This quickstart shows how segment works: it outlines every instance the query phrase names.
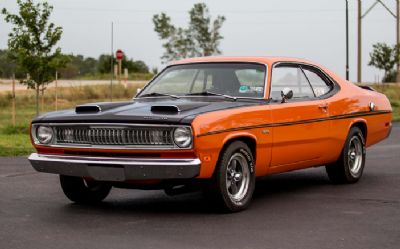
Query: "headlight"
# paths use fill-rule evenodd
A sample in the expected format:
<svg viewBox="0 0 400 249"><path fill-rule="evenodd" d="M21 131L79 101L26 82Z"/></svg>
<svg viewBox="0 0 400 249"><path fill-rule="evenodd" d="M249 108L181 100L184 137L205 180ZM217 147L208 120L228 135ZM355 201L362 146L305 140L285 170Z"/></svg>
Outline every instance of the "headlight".
<svg viewBox="0 0 400 249"><path fill-rule="evenodd" d="M192 141L192 136L191 129L186 127L179 127L174 130L174 140L175 144L182 148L188 147L191 145Z"/></svg>
<svg viewBox="0 0 400 249"><path fill-rule="evenodd" d="M45 126L39 126L37 129L36 136L38 141L42 144L48 144L52 141L53 137L53 130L51 127Z"/></svg>

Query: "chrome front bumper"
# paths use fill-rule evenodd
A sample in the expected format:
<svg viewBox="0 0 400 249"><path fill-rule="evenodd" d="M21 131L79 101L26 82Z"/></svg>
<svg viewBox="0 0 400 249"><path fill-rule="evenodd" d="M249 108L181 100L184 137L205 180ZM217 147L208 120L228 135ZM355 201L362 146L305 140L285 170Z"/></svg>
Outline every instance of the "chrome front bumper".
<svg viewBox="0 0 400 249"><path fill-rule="evenodd" d="M201 161L198 158L194 159L183 159L167 158L159 159L137 158L98 157L80 156L56 155L32 153L28 159L35 170L42 172L73 176L88 177L101 181L120 181L133 180L156 179L182 179L195 177L199 174Z"/></svg>

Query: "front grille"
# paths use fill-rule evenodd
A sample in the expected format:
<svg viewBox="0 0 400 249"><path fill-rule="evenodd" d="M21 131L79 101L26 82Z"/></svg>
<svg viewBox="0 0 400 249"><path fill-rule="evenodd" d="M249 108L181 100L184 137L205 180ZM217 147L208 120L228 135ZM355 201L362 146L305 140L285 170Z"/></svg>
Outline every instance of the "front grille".
<svg viewBox="0 0 400 249"><path fill-rule="evenodd" d="M129 146L159 146L174 147L173 137L172 139L173 131L173 127L93 127L89 126L83 127L76 126L72 127L68 126L55 126L55 144L68 145L106 145Z"/></svg>

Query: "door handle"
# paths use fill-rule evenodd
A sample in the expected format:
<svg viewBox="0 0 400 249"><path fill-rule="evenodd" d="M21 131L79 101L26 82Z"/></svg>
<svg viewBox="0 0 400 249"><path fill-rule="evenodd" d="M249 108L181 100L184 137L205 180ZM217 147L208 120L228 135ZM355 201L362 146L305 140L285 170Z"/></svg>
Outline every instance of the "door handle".
<svg viewBox="0 0 400 249"><path fill-rule="evenodd" d="M318 108L324 111L325 112L326 112L328 108L328 104L322 104L318 106Z"/></svg>

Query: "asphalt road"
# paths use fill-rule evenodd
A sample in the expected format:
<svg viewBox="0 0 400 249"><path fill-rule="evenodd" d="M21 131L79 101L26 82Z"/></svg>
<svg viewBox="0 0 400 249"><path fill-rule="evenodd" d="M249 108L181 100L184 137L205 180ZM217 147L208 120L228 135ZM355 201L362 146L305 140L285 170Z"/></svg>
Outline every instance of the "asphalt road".
<svg viewBox="0 0 400 249"><path fill-rule="evenodd" d="M0 248L8 249L59 248L158 248L305 248L309 249L336 248L380 248L400 248L400 125L396 124L390 138L368 150L367 163L363 178L359 183L351 185L330 185L323 168L317 168L267 177L257 183L257 189L253 203L249 209L243 212L234 214L222 214L214 213L207 202L196 193L167 198L162 191L119 190L115 188L104 204L94 207L89 207L72 204L64 197L59 186L57 175L35 173L25 158L0 158Z"/></svg>

